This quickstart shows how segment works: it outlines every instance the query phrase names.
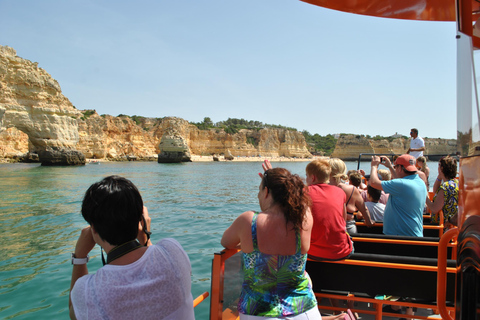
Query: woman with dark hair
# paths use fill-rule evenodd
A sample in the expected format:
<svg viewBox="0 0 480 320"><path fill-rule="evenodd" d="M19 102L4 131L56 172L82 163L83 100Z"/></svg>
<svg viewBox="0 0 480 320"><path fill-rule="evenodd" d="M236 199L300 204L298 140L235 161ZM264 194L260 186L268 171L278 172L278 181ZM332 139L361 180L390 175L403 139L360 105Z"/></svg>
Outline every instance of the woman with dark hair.
<svg viewBox="0 0 480 320"><path fill-rule="evenodd" d="M450 156L447 156L440 159L438 169L438 175L433 187L434 194L433 203L427 196L426 200L426 204L432 212L432 222L439 222L438 212L442 209L444 217L444 222L447 227L450 225L457 225L458 201L459 188L458 179L456 179L457 173L457 164L456 159Z"/></svg>
<svg viewBox="0 0 480 320"><path fill-rule="evenodd" d="M310 203L306 187L300 177L282 168L271 168L270 164L266 162L259 189L258 196L261 212L247 211L241 214L224 233L221 242L225 248L235 248L239 245L243 252L242 263L244 278L242 289L238 305L241 319L259 319L263 317L270 319L321 319L317 306L317 302L309 282L309 278L305 271L313 220L309 207ZM275 268L270 267L275 264Z"/></svg>
<svg viewBox="0 0 480 320"><path fill-rule="evenodd" d="M150 241L150 231L151 220L138 189L130 180L117 176L109 176L94 184L86 191L82 204L81 213L90 226L82 229L72 256L72 275L69 306L71 319L194 319L193 300L191 292L191 265L187 254L176 240L165 238L154 244ZM96 273L90 275L87 265L89 259L88 255L97 243L108 255L104 264Z"/></svg>

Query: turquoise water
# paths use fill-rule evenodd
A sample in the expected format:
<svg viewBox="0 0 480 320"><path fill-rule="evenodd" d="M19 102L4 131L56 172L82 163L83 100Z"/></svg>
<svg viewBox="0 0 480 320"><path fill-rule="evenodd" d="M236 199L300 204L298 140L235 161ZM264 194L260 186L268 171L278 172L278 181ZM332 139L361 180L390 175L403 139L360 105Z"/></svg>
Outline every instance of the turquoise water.
<svg viewBox="0 0 480 320"><path fill-rule="evenodd" d="M153 162L122 162L74 167L43 167L36 164L0 164L0 241L2 248L0 259L0 319L47 319L68 318L68 299L71 271L70 254L73 250L80 230L87 225L80 213L81 200L86 189L93 183L108 175L115 174L123 176L133 181L139 189L152 219L152 239L154 243L164 237L172 237L178 240L189 255L192 265L192 295L196 297L206 291L210 291L211 265L213 253L221 250L220 239L223 232L240 213L247 210L258 210L257 195L259 180L257 172L261 172L261 162L218 162L171 164L160 164ZM272 165L284 167L303 177L307 162L280 162ZM208 319L210 297L195 309L196 319ZM93 259L88 263L89 271L93 272L102 266L98 245L92 252ZM427 163L432 171L430 179L432 186L436 175L436 163ZM348 169L356 169L356 163L347 162ZM369 171L369 163L362 163L361 167Z"/></svg>

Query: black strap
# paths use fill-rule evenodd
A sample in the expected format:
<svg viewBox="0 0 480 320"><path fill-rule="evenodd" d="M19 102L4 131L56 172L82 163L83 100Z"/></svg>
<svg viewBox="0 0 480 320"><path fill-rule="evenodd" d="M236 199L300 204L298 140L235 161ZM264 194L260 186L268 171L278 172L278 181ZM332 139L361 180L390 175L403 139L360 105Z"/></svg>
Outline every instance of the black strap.
<svg viewBox="0 0 480 320"><path fill-rule="evenodd" d="M136 240L132 240L121 245L117 246L110 251L107 255L107 264L111 263L111 262L120 257L128 253L141 247L144 247ZM102 257L103 259L103 254Z"/></svg>
<svg viewBox="0 0 480 320"><path fill-rule="evenodd" d="M353 187L352 192L346 203L347 204L348 204L352 197L355 190L355 187Z"/></svg>

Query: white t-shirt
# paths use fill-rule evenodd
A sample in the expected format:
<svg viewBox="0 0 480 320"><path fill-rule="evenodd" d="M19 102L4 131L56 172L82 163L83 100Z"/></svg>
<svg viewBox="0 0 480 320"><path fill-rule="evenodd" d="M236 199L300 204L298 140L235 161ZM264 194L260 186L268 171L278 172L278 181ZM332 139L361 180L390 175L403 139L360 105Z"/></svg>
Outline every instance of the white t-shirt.
<svg viewBox="0 0 480 320"><path fill-rule="evenodd" d="M416 149L425 147L424 139L418 136L414 139L412 138L410 142L410 149ZM411 155L416 158L423 156L423 151L410 151L410 155Z"/></svg>
<svg viewBox="0 0 480 320"><path fill-rule="evenodd" d="M370 213L371 218L376 221L383 221L385 208L385 205L379 202L375 203L376 202L365 202L365 204L367 208Z"/></svg>
<svg viewBox="0 0 480 320"><path fill-rule="evenodd" d="M106 265L98 270L95 274L88 274L78 279L72 289L71 296L73 306L77 319L167 319L171 320L184 319L194 319L193 302L191 291L191 266L190 261L186 253L177 241L169 238L161 240L156 244L149 247L140 259L128 265Z"/></svg>

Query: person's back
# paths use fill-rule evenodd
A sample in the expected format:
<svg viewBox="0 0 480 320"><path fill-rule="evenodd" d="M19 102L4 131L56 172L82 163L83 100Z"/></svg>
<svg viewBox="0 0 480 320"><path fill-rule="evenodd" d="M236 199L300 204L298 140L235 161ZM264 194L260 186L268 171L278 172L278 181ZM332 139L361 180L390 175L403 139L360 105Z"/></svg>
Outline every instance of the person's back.
<svg viewBox="0 0 480 320"><path fill-rule="evenodd" d="M191 292L191 282L190 278L191 270L190 261L178 242L173 239L164 239L155 245L150 246L140 259L131 264L125 265L106 265L98 270L95 274L91 274L78 279L72 292L72 299L77 319L140 319L144 318L165 319L194 319L193 306L193 298Z"/></svg>
<svg viewBox="0 0 480 320"><path fill-rule="evenodd" d="M365 204L369 211L372 219L376 221L383 221L384 216L385 206L384 204L379 202L381 195L383 191L376 189L371 186L368 186L367 191L367 202L365 202Z"/></svg>
<svg viewBox="0 0 480 320"><path fill-rule="evenodd" d="M252 233L253 251L242 254L244 279L238 305L239 311L244 314L253 314L261 316L286 316L292 314L299 307L298 302L308 302L307 310L315 306L308 296L311 290L305 276L305 267L307 255L302 252L301 238L300 233L285 227L285 220L278 216L271 219L266 213L254 213L252 221ZM280 237L284 241L277 241ZM282 304L277 302L283 300Z"/></svg>
<svg viewBox="0 0 480 320"><path fill-rule="evenodd" d="M309 186L309 193L312 200L312 214L314 222L312 230L311 241L309 255L317 258L334 260L346 258L352 251L352 245L349 237L346 231L346 222L343 215L344 205L346 200L346 196L342 189L328 184L317 184Z"/></svg>
<svg viewBox="0 0 480 320"><path fill-rule="evenodd" d="M384 215L383 233L387 235L393 235L414 236L423 237L423 212L425 205L427 190L424 182L417 174L416 162L415 157L405 154L398 157L395 161L395 165L392 166L390 159L384 156L380 157L376 156L372 156L371 169L370 186L376 189L385 191L389 196ZM378 178L377 171L380 163L387 167L395 178L388 181L382 181Z"/></svg>
<svg viewBox="0 0 480 320"><path fill-rule="evenodd" d="M264 171L259 188L258 197L261 212L246 211L240 215L224 233L220 243L227 248L236 248L240 246L242 253L243 284L238 303L238 310L240 314L240 319L274 319L287 317L291 319L321 319L316 300L305 270L311 235L313 220L310 210L310 202L305 185L299 175L292 175L288 170L281 168L272 168L269 162L265 160Z"/></svg>
<svg viewBox="0 0 480 320"><path fill-rule="evenodd" d="M138 318L173 319L194 319L193 302L191 291L191 266L188 256L177 241L173 239L163 239L153 246L150 240L150 219L147 208L143 206L143 200L136 186L129 180L116 176L110 176L92 185L85 194L82 204L82 215L90 226L83 229L72 254L72 262L73 266L69 306L71 319L133 319ZM88 274L88 254L96 244L102 248L102 261L104 265L94 274ZM103 250L108 254L105 262L103 255Z"/></svg>
<svg viewBox="0 0 480 320"><path fill-rule="evenodd" d="M400 179L395 179L388 181L382 182L383 189L389 196L384 215L384 234L389 235L397 235L414 236L423 237L423 212L425 205L425 201L427 193L424 181L418 175L414 174Z"/></svg>

